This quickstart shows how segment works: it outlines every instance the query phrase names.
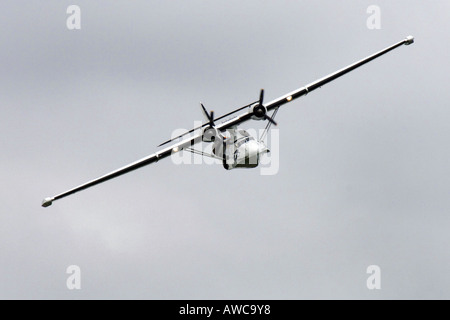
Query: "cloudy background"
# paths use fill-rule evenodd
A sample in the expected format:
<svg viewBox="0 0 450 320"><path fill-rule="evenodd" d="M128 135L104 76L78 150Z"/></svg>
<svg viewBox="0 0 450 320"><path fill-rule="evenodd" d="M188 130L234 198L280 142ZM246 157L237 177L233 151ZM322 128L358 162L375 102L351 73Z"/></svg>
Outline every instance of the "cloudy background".
<svg viewBox="0 0 450 320"><path fill-rule="evenodd" d="M1 135L0 298L56 299L102 298L189 299L296 299L325 298L387 299L450 298L450 169L449 46L448 39L450 2L443 1L328 1L31 1L3 0L0 12L0 129ZM168 159L59 201L45 210L39 206L42 198L56 194L157 151L157 144L169 138L174 129L192 127L194 120L201 120L199 100L220 115L257 99L260 88L265 88L267 102L405 38L409 33L416 37L416 44L401 48L286 106L278 114L280 141L280 169L277 175L263 177L258 169L226 171L219 165L175 165ZM72 292L66 288L66 267L77 264L82 270L82 290ZM382 289L371 291L366 288L366 267L376 264L382 268ZM81 31L68 31L66 8L73 3L81 7ZM369 30L366 25L368 6L375 4L381 8L381 30ZM251 123L258 129L263 123Z"/></svg>

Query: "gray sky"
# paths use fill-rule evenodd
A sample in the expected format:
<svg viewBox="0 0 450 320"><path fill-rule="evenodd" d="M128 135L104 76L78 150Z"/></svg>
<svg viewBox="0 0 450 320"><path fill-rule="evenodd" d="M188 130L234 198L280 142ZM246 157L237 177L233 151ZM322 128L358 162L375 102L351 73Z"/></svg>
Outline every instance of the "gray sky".
<svg viewBox="0 0 450 320"><path fill-rule="evenodd" d="M0 218L0 299L20 298L283 299L337 298L386 299L450 298L450 241L449 90L444 86L449 83L449 1L346 1L131 1L5 1L0 9L0 107L2 207ZM265 88L267 102L413 34L417 40L413 46L403 47L281 109L277 116L280 132L280 169L277 175L263 177L258 169L226 171L218 165L175 165L169 159L54 203L48 210L40 207L42 198L56 194L157 151L156 145L170 137L174 129L192 127L194 120L201 120L199 100L220 115L257 99L260 88ZM72 292L66 288L67 266L78 265L82 271L82 290ZM81 30L69 31L66 27L66 8L72 3L81 7ZM380 265L382 290L367 290L368 265ZM366 25L368 5L381 7L381 30L369 30Z"/></svg>

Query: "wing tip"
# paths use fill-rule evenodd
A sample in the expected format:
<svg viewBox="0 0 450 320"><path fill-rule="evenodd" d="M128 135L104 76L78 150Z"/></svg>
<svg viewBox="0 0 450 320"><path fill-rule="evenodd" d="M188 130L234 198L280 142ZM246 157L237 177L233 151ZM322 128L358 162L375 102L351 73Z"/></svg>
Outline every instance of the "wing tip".
<svg viewBox="0 0 450 320"><path fill-rule="evenodd" d="M410 45L413 44L415 39L414 38L412 35L408 35L410 36L406 37L405 42L406 45Z"/></svg>
<svg viewBox="0 0 450 320"><path fill-rule="evenodd" d="M51 206L53 202L56 199L49 197L47 198L45 198L42 202L41 206L45 208L46 207L47 207Z"/></svg>

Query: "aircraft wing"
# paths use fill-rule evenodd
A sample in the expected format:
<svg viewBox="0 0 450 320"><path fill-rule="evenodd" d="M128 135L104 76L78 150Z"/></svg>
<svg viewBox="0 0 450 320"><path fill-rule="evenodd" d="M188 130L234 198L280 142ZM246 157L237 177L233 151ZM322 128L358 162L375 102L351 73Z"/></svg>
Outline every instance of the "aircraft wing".
<svg viewBox="0 0 450 320"><path fill-rule="evenodd" d="M268 111L274 109L295 99L305 95L342 76L377 58L403 45L409 45L414 43L414 37L408 36L407 38L374 54L369 56L350 65L333 73L311 83L301 88L291 92L285 95L266 104L265 105Z"/></svg>
<svg viewBox="0 0 450 320"><path fill-rule="evenodd" d="M267 111L270 111L307 94L340 77L379 57L403 45L409 45L414 43L414 37L410 36L401 41L378 52L337 71L296 90L278 98L264 105ZM228 121L219 125L216 125L216 128L223 131L233 126L238 125L251 119L253 114L247 112ZM201 126L193 129L179 136L166 141L159 145L159 147L191 133L208 125L207 122ZM257 101L235 110L214 120L219 120L251 106L258 102Z"/></svg>
<svg viewBox="0 0 450 320"><path fill-rule="evenodd" d="M279 107L300 97L304 96L318 88L348 73L373 60L403 45L409 45L415 42L413 36L408 36L407 38L374 54L369 56L350 65L326 76L307 85L278 98L265 104L264 107L269 111ZM216 125L216 129L223 131L231 127L236 126L251 119L253 115L251 112L247 112L231 119L221 124Z"/></svg>
<svg viewBox="0 0 450 320"><path fill-rule="evenodd" d="M77 192L122 175L129 172L158 161L169 156L174 152L178 152L197 143L202 141L202 133L198 133L175 144L162 150L130 164L98 178L50 198L45 198L41 206L46 207L51 205L53 201L60 199ZM403 45L411 45L414 41L413 36L408 36L407 38L374 54L367 57L348 66L296 90L291 92L264 105L267 111L270 111L309 93L338 78L377 58ZM254 112L248 111L247 112L215 126L216 129L223 131L247 121L252 118ZM251 106L249 105L240 108L217 119L220 119ZM193 129L185 134L193 133L196 130L204 127L208 124L205 124L200 127ZM184 134L173 139L166 141L161 146L185 135ZM261 94L260 104L263 99Z"/></svg>
<svg viewBox="0 0 450 320"><path fill-rule="evenodd" d="M197 134L189 138L183 140L173 145L148 156L109 173L98 178L90 181L67 191L50 198L45 198L42 203L42 206L45 207L52 205L53 201L63 198L80 191L117 177L150 164L154 163L160 160L169 156L173 153L179 152L188 147L190 147L195 144L202 141L202 134Z"/></svg>

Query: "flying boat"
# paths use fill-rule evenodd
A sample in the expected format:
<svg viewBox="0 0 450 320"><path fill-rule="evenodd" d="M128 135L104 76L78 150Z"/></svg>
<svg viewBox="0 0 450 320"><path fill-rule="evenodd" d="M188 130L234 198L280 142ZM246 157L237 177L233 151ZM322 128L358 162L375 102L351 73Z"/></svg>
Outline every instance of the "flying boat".
<svg viewBox="0 0 450 320"><path fill-rule="evenodd" d="M275 118L279 108L301 97L305 96L313 91L338 78L397 48L414 43L414 37L408 36L403 40L335 72L269 102L264 103L264 90L261 89L258 100L239 108L219 117L215 118L214 111L208 111L202 103L201 108L206 120L202 125L166 141L159 145L162 149L150 155L109 173L64 192L44 199L41 207L49 207L55 201L125 174L169 157L175 153L184 152L190 152L217 159L222 162L224 169L229 170L241 168L254 168L258 166L263 155L270 152L263 139L272 125L277 125ZM267 121L263 134L258 138L251 135L245 130L238 126L249 121ZM194 148L193 146L201 143L212 144L211 153L207 154Z"/></svg>

